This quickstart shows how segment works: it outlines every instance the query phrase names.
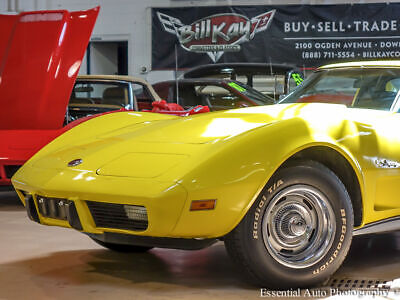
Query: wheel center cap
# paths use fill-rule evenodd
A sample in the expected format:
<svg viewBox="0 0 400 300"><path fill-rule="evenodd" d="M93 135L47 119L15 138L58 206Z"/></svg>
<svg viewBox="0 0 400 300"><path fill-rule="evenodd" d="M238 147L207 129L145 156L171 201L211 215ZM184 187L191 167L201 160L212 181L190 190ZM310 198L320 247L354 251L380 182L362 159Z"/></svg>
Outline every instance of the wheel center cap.
<svg viewBox="0 0 400 300"><path fill-rule="evenodd" d="M292 217L289 221L289 229L292 234L296 236L299 236L303 235L306 231L307 227L307 225L304 219L299 217Z"/></svg>

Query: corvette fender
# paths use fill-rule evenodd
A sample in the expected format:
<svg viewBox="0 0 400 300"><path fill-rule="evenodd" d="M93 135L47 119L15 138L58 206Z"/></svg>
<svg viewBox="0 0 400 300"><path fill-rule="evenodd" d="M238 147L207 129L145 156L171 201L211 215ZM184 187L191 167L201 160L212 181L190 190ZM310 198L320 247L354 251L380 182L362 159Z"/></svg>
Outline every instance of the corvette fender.
<svg viewBox="0 0 400 300"><path fill-rule="evenodd" d="M329 136L316 138L302 119L290 119L277 122L255 130L251 133L235 140L234 150L229 152L221 151L213 157L184 177L180 183L189 191L187 200L180 219L175 229L175 234L185 236L191 234L195 236L201 233L208 237L223 236L235 228L253 204L257 197L264 188L272 191L279 186L279 182L267 184L271 177L281 165L291 157L302 150L314 147L325 147L340 153L352 167L363 191L363 177L359 163L344 146L339 144ZM217 199L215 210L194 212L190 211L190 205L193 200L211 199ZM246 153L249 149L245 144L252 145L251 154ZM212 173L206 171L212 169ZM219 232L215 232L218 227ZM235 164L231 164L233 160Z"/></svg>

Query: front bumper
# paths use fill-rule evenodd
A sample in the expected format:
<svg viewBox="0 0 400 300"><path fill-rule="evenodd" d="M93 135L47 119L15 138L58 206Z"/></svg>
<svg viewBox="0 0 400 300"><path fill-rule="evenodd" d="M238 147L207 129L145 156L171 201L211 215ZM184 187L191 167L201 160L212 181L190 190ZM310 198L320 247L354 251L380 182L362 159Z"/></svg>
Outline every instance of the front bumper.
<svg viewBox="0 0 400 300"><path fill-rule="evenodd" d="M91 234L102 234L106 232L155 237L188 238L193 236L182 236L174 231L187 199L187 191L179 184L121 177L117 178L110 176L100 176L84 170L64 169L66 170L42 169L26 165L22 174L18 173L13 177L13 184L21 200L25 205L31 218L40 224L74 228L80 231ZM146 215L146 224L138 222L138 219L144 221L144 211Z"/></svg>
<svg viewBox="0 0 400 300"><path fill-rule="evenodd" d="M123 244L150 247L170 248L188 250L196 250L204 248L213 244L218 240L214 239L201 239L179 238L156 237L148 236L140 236L129 234L110 232L105 231L104 233L100 234L86 233L90 238L107 243ZM65 215L59 213L52 216L54 218L65 219L70 227L80 231L84 230L83 229L80 219L73 201L69 201L65 206ZM39 215L42 215L42 211L40 202L38 210L35 202L33 198L29 193L25 195L26 210L29 218L33 221L40 223ZM44 198L39 198L39 201Z"/></svg>

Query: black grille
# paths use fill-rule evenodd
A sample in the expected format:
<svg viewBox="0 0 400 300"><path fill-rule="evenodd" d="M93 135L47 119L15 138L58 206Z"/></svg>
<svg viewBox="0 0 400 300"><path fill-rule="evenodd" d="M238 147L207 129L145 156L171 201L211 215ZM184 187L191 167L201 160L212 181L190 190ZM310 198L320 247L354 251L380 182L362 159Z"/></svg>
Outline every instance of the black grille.
<svg viewBox="0 0 400 300"><path fill-rule="evenodd" d="M88 207L93 217L96 227L109 228L121 229L137 231L143 231L147 229L148 225L147 212L144 206L140 206L104 203L100 202L86 201Z"/></svg>
<svg viewBox="0 0 400 300"><path fill-rule="evenodd" d="M7 178L9 178L10 179L18 170L21 166L22 165L6 165L4 166L6 177Z"/></svg>

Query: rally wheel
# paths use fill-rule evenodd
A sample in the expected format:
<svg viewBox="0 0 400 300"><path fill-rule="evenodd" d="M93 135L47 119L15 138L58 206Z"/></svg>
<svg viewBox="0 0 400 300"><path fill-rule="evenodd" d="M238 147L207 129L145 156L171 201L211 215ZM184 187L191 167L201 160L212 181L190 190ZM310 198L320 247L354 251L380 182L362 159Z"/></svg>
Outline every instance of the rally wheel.
<svg viewBox="0 0 400 300"><path fill-rule="evenodd" d="M273 176L239 225L225 238L225 244L228 252L251 282L264 287L277 288L287 288L315 286L327 280L339 267L346 256L351 243L353 224L353 212L350 198L344 186L338 177L330 170L321 164L311 161L297 163L278 170Z"/></svg>

